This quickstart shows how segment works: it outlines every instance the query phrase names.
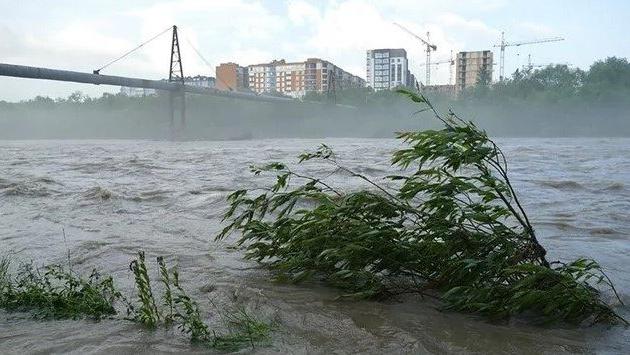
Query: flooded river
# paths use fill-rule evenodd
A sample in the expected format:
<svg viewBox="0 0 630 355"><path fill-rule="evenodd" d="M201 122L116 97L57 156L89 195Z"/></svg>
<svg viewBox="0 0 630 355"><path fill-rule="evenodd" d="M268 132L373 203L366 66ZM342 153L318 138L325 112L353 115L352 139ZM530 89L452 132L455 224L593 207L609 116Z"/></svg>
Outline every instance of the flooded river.
<svg viewBox="0 0 630 355"><path fill-rule="evenodd" d="M390 173L389 157L398 144L393 140L370 139L282 140L221 142L77 141L0 141L0 254L11 254L14 259L44 263L68 263L68 251L73 270L88 273L93 267L112 275L123 292L131 294L134 282L127 266L138 250L145 250L153 265L154 256L162 255L180 270L183 285L199 303L209 322L219 324L216 309L239 305L276 324L271 345L255 350L260 353L550 353L630 353L630 329L597 327L587 329L534 327L517 320L504 324L491 324L474 316L440 312L434 302L411 297L400 302L336 301L339 292L316 283L294 286L269 282L269 272L253 262L243 260L243 251L232 247L233 238L219 243L212 240L221 227L220 218L226 207L225 196L234 189L261 186L267 179L250 175L249 165L271 160L296 161L295 155L324 141L334 148L344 165L378 179ZM630 305L630 139L500 139L500 143L509 159L512 180L552 260L590 256L599 261L614 281L625 303ZM24 316L0 312L0 353L142 353L203 352L208 350L193 345L176 330L147 331L125 320L38 322ZM357 182L341 176L332 181L342 189L358 188ZM309 172L317 172L324 167L310 165ZM618 311L629 319L629 307Z"/></svg>

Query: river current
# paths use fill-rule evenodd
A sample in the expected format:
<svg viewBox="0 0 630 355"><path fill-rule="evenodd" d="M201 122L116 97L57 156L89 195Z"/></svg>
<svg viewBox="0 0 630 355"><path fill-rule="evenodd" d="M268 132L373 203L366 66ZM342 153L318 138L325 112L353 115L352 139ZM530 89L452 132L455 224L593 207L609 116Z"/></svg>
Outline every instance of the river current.
<svg viewBox="0 0 630 355"><path fill-rule="evenodd" d="M316 283L289 285L270 282L270 273L253 261L243 260L243 251L233 247L234 238L215 243L214 236L222 227L220 219L226 208L225 196L234 189L259 187L270 181L265 177L253 177L248 166L269 161L296 162L296 155L325 141L335 150L343 164L377 180L391 173L390 154L399 144L391 139L286 139L218 142L92 141L0 141L0 255L10 254L13 259L43 263L69 263L75 271L88 274L93 267L114 276L117 286L130 296L134 280L127 266L138 250L144 250L154 271L154 258L161 255L180 271L182 284L197 301L210 324L219 324L217 309L240 306L276 324L270 345L254 350L260 353L543 353L630 353L630 328L597 326L589 328L532 326L520 319L496 325L474 316L439 311L435 302L412 297L391 302L337 301L338 291ZM613 138L535 139L498 139L509 160L511 179L551 260L571 260L584 255L598 260L615 283L623 301L630 305L630 140ZM113 319L101 321L34 321L24 315L0 313L0 353L141 353L204 352L208 350L191 344L178 330L147 331L128 321ZM361 183L343 176L332 179L335 186L345 190L361 187ZM322 174L330 168L314 164L306 168L310 173ZM629 306L617 308L622 315L630 319Z"/></svg>

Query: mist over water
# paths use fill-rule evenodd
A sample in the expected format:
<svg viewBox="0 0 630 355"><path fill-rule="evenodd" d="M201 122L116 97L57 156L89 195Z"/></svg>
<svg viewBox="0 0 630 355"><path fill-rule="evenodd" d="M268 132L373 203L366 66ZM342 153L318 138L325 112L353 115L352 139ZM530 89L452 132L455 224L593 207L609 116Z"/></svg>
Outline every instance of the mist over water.
<svg viewBox="0 0 630 355"><path fill-rule="evenodd" d="M168 140L174 137L179 140L227 140L281 138L321 138L330 137L389 138L399 131L439 127L427 112L413 116L422 107L395 93L367 94L359 91L351 100L340 98L341 105L335 105L331 102L266 103L191 95L187 96L185 125L182 125L177 106L172 126L167 96L147 97L106 96L98 99L88 99L84 102L55 101L43 98L21 103L0 103L0 139L147 139ZM558 102L506 100L495 97L456 100L438 96L431 99L443 115L450 109L465 120L471 120L494 136L509 137L621 137L630 136L630 102L616 100L608 103L596 101L584 102Z"/></svg>
<svg viewBox="0 0 630 355"><path fill-rule="evenodd" d="M133 279L128 272L128 265L138 249L145 249L149 260L164 254L169 265L178 266L183 285L207 312L210 323L218 323L211 301L220 307L231 304L242 305L279 325L270 348L257 349L262 353L328 353L332 348L342 352L421 353L428 352L626 353L630 352L630 331L622 327L607 328L535 327L517 319L508 324L494 324L473 316L438 311L434 302L411 296L403 302L336 301L339 291L314 283L287 285L270 282L270 273L255 262L243 260L243 251L231 247L233 240L217 243L212 238L221 228L220 219L226 207L225 196L234 189L258 187L270 181L268 177L256 177L249 173L250 164L275 160L294 162L296 155L325 141L335 150L343 164L378 181L390 173L389 156L400 144L391 139L343 139L273 139L214 142L160 142L140 140L114 141L0 141L0 254L11 253L15 258L43 263L67 263L67 250L74 270L88 274L93 267L112 275L126 294L131 294ZM508 158L512 180L552 261L588 256L598 260L615 283L625 304L630 304L630 225L630 140L623 138L511 138L498 140ZM107 320L99 323L70 321L37 322L22 316L0 312L0 347L3 353L46 352L140 353L206 351L193 346L176 331L143 331L139 325L117 320ZM360 188L360 182L341 176L332 182L343 191ZM309 174L322 174L327 168L316 161L305 168ZM630 316L629 307L617 309L626 318Z"/></svg>

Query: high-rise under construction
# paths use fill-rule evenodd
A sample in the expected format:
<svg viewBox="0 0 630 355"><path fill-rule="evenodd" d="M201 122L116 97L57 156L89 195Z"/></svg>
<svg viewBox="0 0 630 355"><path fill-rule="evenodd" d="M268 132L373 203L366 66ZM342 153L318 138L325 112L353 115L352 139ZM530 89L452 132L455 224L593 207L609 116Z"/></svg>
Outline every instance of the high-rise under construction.
<svg viewBox="0 0 630 355"><path fill-rule="evenodd" d="M492 82L493 60L493 53L489 50L482 51L470 51L458 52L456 60L456 80L455 82L456 90L461 91L477 84L479 80L487 80L488 84Z"/></svg>

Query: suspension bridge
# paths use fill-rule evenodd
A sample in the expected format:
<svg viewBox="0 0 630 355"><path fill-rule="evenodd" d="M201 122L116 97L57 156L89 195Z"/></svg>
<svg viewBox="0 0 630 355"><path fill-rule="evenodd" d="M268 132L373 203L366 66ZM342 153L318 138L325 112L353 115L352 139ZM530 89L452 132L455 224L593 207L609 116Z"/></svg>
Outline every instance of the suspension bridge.
<svg viewBox="0 0 630 355"><path fill-rule="evenodd" d="M262 95L247 92L225 91L214 88L189 85L185 84L185 78L183 72L183 67L177 26L172 26L150 39L91 73L10 64L0 63L0 76L82 83L100 85L108 85L161 90L169 92L169 102L171 122L171 126L174 127L175 112L178 105L181 118L181 127L185 126L186 109L185 98L186 93L265 102L296 102L291 98ZM172 35L170 59L170 67L168 80L152 80L120 76L104 75L100 73L105 68L124 58L165 33L172 29ZM179 106L175 101L180 101ZM199 54L197 50L193 48Z"/></svg>

